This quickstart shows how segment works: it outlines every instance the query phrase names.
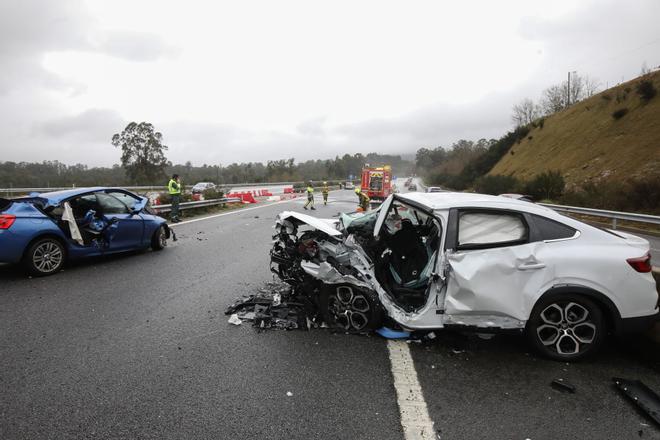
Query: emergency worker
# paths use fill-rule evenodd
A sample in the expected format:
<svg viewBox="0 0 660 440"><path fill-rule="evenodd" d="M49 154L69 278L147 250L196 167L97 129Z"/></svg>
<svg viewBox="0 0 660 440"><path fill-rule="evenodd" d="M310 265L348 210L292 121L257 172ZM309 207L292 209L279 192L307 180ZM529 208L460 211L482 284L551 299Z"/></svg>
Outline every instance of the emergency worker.
<svg viewBox="0 0 660 440"><path fill-rule="evenodd" d="M306 211L311 204L310 210L315 210L314 203L314 188L311 181L309 181L306 189L307 197L307 201L304 206L304 208Z"/></svg>
<svg viewBox="0 0 660 440"><path fill-rule="evenodd" d="M180 180L178 174L173 174L173 175L168 184L168 190L171 200L171 210L170 217L172 222L176 223L180 222L179 215L179 208L181 193L181 185Z"/></svg>
<svg viewBox="0 0 660 440"><path fill-rule="evenodd" d="M358 206L365 212L369 210L370 204L370 199L366 193L362 191L360 187L356 187L355 191L358 197Z"/></svg>
<svg viewBox="0 0 660 440"><path fill-rule="evenodd" d="M327 182L323 182L322 192L324 205L327 205L329 190L329 188Z"/></svg>

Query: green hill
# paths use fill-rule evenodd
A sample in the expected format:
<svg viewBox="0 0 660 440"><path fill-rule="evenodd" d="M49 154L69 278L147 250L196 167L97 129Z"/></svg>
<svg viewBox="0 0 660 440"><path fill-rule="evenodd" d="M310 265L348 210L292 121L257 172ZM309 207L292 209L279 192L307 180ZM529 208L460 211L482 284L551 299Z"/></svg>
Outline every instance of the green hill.
<svg viewBox="0 0 660 440"><path fill-rule="evenodd" d="M602 92L576 104L565 110L535 122L527 136L512 146L509 150L490 171L489 175L511 175L522 180L527 180L545 171L560 170L569 188L604 181L640 180L647 176L660 174L660 72L653 72ZM650 99L643 99L637 88L642 81L651 81L658 93Z"/></svg>

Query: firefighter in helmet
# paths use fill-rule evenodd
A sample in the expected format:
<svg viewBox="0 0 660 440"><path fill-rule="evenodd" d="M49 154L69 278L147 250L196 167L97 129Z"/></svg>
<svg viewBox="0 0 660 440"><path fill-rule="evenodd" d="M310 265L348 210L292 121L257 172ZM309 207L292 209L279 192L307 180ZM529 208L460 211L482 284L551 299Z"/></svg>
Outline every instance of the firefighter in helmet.
<svg viewBox="0 0 660 440"><path fill-rule="evenodd" d="M313 181L309 181L306 190L307 197L307 201L304 206L304 209L307 210L309 205L311 210L315 210L314 203L314 188L312 182Z"/></svg>
<svg viewBox="0 0 660 440"><path fill-rule="evenodd" d="M361 208L365 212L369 210L370 203L370 199L366 193L362 191L360 187L356 187L355 191L359 199L358 204L359 208Z"/></svg>
<svg viewBox="0 0 660 440"><path fill-rule="evenodd" d="M322 191L323 201L324 205L327 205L329 190L328 183L324 181L323 184Z"/></svg>

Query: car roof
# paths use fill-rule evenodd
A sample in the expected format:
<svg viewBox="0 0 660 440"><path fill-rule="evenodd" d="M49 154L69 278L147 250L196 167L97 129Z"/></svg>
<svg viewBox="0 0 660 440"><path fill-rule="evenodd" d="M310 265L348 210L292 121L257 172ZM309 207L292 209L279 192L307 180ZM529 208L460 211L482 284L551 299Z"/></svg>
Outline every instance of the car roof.
<svg viewBox="0 0 660 440"><path fill-rule="evenodd" d="M80 188L76 188L65 190L56 191L43 193L39 193L37 197L48 200L50 204L54 203L58 203L69 198L88 193L92 192L110 190L116 190L125 191L120 188L108 187L82 187Z"/></svg>
<svg viewBox="0 0 660 440"><path fill-rule="evenodd" d="M546 214L553 212L551 209L525 201L518 200L504 197L473 193L451 192L438 192L430 193L413 192L400 194L396 196L408 200L427 207L433 210L439 210L460 207L477 207L507 209L512 209L529 212L536 212Z"/></svg>

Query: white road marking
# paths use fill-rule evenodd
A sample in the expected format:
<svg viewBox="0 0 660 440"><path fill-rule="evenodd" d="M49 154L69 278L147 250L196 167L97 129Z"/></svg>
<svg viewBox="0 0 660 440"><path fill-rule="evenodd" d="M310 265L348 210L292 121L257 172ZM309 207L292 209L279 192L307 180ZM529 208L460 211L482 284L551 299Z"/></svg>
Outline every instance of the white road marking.
<svg viewBox="0 0 660 440"><path fill-rule="evenodd" d="M204 217L197 218L177 223L168 224L169 227L174 227L182 225L196 222L215 218L224 216L231 215L262 208L279 204L293 202L302 201L306 201L306 198L300 197L290 199L282 200L277 202L271 203L260 204L259 206L252 207L239 209L225 213L216 214ZM332 193L339 190L334 190L330 192Z"/></svg>
<svg viewBox="0 0 660 440"><path fill-rule="evenodd" d="M389 354L399 410L405 440L428 440L437 439L433 422L430 418L414 365L409 346L405 341L388 340L388 346Z"/></svg>
<svg viewBox="0 0 660 440"><path fill-rule="evenodd" d="M229 212L211 215L209 216L197 218L177 223L169 224L168 223L169 227L175 227L195 222L211 219L224 216L231 215L262 208L279 204L291 202L297 199L289 199L285 200L279 201L278 202L262 204L258 206L246 208L238 209Z"/></svg>

